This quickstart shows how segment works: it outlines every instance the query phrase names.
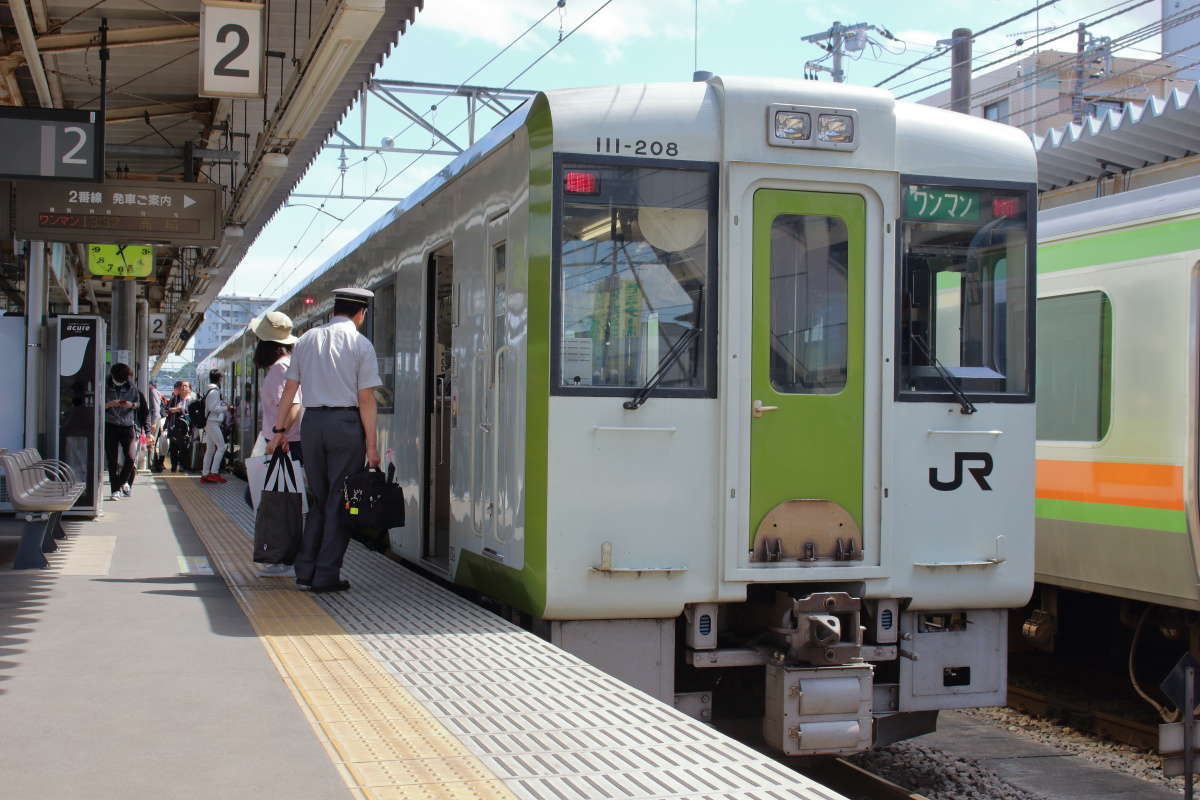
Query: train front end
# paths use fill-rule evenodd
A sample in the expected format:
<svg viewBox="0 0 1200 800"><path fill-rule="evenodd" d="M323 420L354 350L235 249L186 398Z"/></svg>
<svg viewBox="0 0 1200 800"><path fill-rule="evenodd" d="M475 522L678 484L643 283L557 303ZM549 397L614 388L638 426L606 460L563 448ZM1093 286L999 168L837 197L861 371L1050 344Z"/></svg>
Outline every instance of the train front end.
<svg viewBox="0 0 1200 800"><path fill-rule="evenodd" d="M529 417L545 427L546 472L529 472L524 553L535 607L552 640L600 667L705 719L756 721L767 743L788 754L848 753L931 730L939 709L1000 704L1005 700L1007 610L1025 604L1032 590L1034 441L1033 348L1035 157L1031 142L1017 129L937 109L898 103L884 91L803 81L714 78L705 83L627 86L549 93L554 169L546 171L553 200L548 354L549 400Z"/></svg>

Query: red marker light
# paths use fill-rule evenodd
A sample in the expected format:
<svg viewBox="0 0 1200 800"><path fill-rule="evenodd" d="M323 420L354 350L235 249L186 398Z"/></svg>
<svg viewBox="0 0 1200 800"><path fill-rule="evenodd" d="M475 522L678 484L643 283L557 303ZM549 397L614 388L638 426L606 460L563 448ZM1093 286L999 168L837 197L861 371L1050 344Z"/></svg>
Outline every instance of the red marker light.
<svg viewBox="0 0 1200 800"><path fill-rule="evenodd" d="M573 172L564 173L564 187L567 194L585 194L594 195L600 192L600 182L597 174L588 172Z"/></svg>
<svg viewBox="0 0 1200 800"><path fill-rule="evenodd" d="M311 297L305 297L303 300L303 304L306 306L310 306L315 304L315 299Z"/></svg>
<svg viewBox="0 0 1200 800"><path fill-rule="evenodd" d="M993 216L997 218L1015 217L1019 215L1021 211L1021 207L1020 198L1014 197L1006 198L993 198L992 205Z"/></svg>

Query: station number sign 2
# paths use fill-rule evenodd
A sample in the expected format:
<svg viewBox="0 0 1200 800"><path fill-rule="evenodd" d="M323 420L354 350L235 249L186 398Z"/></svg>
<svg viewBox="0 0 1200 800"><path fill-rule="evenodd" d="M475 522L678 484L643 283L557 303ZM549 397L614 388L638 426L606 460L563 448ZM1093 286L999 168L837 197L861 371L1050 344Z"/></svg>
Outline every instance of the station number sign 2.
<svg viewBox="0 0 1200 800"><path fill-rule="evenodd" d="M227 0L203 0L200 23L200 65L199 96L255 98L264 96L264 66L265 44L263 19L264 7L262 3L234 2Z"/></svg>

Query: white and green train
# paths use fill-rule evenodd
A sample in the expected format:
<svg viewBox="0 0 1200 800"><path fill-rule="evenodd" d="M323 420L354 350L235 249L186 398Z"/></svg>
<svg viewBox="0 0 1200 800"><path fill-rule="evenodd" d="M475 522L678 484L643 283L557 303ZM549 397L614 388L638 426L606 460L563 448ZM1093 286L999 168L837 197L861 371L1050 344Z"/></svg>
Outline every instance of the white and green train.
<svg viewBox="0 0 1200 800"><path fill-rule="evenodd" d="M386 384L379 417L381 449L396 466L408 500L408 526L389 533L391 553L493 601L512 617L621 679L702 716L761 718L766 741L788 753L846 753L930 730L939 709L1001 703L1006 693L1006 609L1025 605L1033 585L1033 387L1035 151L1026 136L1006 126L895 100L883 91L794 80L714 78L702 82L590 88L540 93L277 304L305 330L327 319L332 288L352 284L376 291L369 324ZM242 430L253 437L254 391L248 369L249 343L241 337L221 349L243 398Z"/></svg>
<svg viewBox="0 0 1200 800"><path fill-rule="evenodd" d="M1062 620L1092 637L1121 626L1108 606L1087 603L1086 596L1120 598L1119 614L1145 640L1150 628L1177 642L1176 656L1189 649L1200 656L1200 521L1197 491L1197 438L1200 434L1200 179L1188 178L1040 212L1039 217L1038 285L1037 552L1038 608L1025 626L1026 635L1049 650L1060 624L1060 605L1069 602L1075 611ZM1163 675L1146 675L1153 684Z"/></svg>

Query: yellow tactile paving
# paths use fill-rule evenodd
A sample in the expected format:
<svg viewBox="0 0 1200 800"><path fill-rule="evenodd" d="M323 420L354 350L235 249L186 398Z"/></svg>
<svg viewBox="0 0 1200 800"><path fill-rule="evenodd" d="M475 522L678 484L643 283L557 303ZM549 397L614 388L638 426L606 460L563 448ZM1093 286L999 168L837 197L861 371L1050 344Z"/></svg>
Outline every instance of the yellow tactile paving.
<svg viewBox="0 0 1200 800"><path fill-rule="evenodd" d="M516 796L477 759L308 595L295 590L288 579L259 577L251 561L249 540L233 520L212 501L194 479L170 478L167 483L207 547L213 566L229 586L337 768L353 797L392 800L514 800Z"/></svg>

